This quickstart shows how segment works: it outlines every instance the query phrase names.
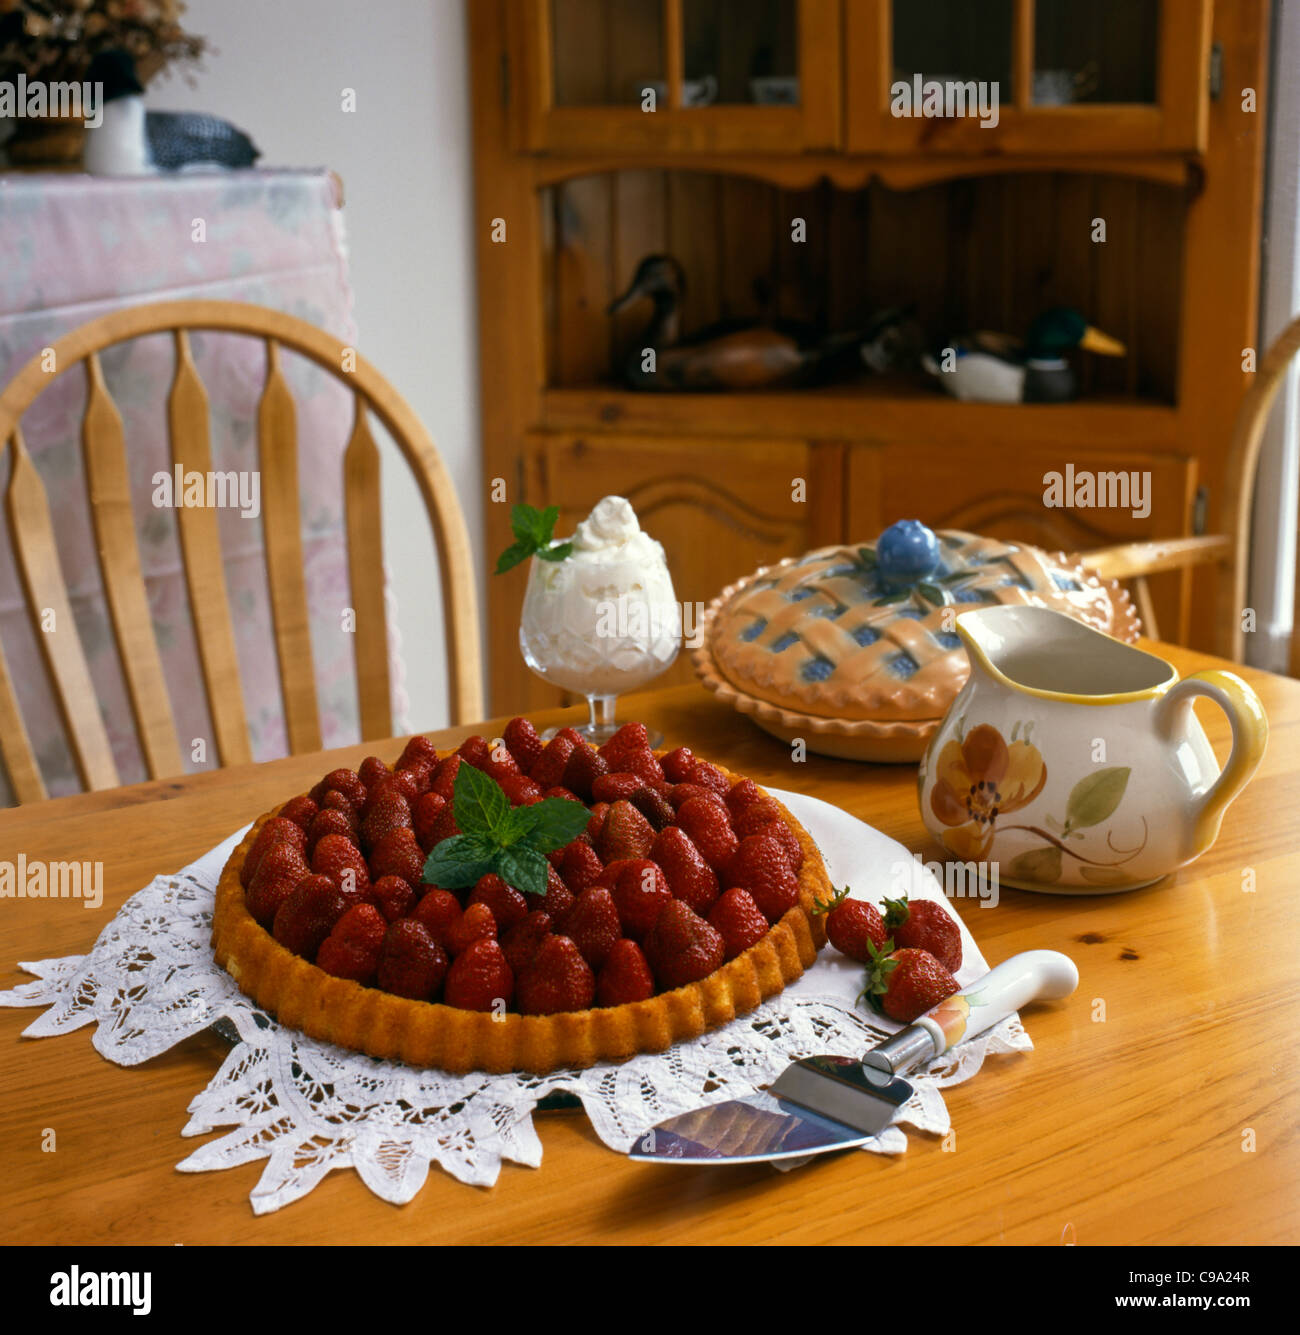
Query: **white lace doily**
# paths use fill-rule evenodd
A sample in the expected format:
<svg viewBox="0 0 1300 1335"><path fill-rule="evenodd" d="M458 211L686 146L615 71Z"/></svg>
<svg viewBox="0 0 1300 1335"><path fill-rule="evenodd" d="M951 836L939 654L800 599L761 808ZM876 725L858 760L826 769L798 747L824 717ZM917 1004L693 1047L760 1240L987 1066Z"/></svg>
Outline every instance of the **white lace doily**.
<svg viewBox="0 0 1300 1335"><path fill-rule="evenodd" d="M532 1118L542 1098L561 1092L578 1097L602 1142L624 1152L650 1127L670 1116L768 1085L793 1058L816 1053L855 1056L899 1027L853 1008L862 970L828 951L796 984L749 1015L692 1042L622 1063L534 1076L523 1074L454 1076L375 1060L283 1028L245 996L214 962L209 939L216 879L242 831L178 874L159 877L125 903L87 954L18 965L37 979L0 994L0 1006L48 1008L23 1033L44 1038L95 1023L94 1046L106 1059L125 1066L140 1064L213 1025L233 1041L232 1049L207 1087L191 1102L185 1137L234 1127L178 1163L179 1171L206 1172L265 1158L267 1164L250 1198L255 1214L269 1213L305 1195L332 1169L353 1167L374 1193L395 1204L413 1199L434 1162L466 1184L492 1185L504 1159L538 1168L543 1150ZM895 877L903 861L914 867L912 895L942 899L938 886L899 844L826 803L796 795L780 795L818 841L836 884L849 880L859 898L898 893ZM863 1148L892 1155L907 1149L903 1125L942 1135L951 1125L940 1089L976 1075L986 1054L1027 1050L1033 1046L1016 1015L910 1076L916 1092L890 1127ZM988 968L963 924L964 958L958 981L968 982Z"/></svg>

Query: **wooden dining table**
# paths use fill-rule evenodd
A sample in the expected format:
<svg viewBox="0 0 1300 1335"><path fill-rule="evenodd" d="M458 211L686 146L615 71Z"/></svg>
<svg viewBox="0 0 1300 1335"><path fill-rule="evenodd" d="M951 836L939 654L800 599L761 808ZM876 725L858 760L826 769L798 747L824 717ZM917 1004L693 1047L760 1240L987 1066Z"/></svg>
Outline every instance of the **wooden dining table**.
<svg viewBox="0 0 1300 1335"><path fill-rule="evenodd" d="M331 1174L305 1198L273 1214L255 1217L248 1199L264 1164L190 1175L175 1168L201 1141L180 1138L188 1107L230 1048L210 1030L136 1067L117 1067L94 1052L90 1027L52 1038L22 1038L38 1011L0 1008L0 1240L9 1243L701 1243L1278 1243L1300 1239L1300 1007L1300 682L1242 668L1269 713L1272 737L1257 776L1228 812L1216 845L1197 862L1150 888L1116 895L1044 896L1003 887L995 909L971 899L952 899L990 963L1034 947L1065 951L1077 962L1081 983L1072 997L1022 1012L1034 1051L989 1057L976 1077L945 1092L955 1134L942 1139L911 1133L907 1153L893 1158L858 1151L827 1156L786 1174L761 1165L678 1168L632 1162L600 1143L581 1111L537 1114L544 1159L537 1169L506 1163L492 1188L468 1187L435 1168L412 1203L395 1207L374 1196L351 1170ZM106 894L97 912L73 900L0 899L0 988L26 981L16 962L85 953L124 900L159 874L178 870L256 816L340 764L354 766L371 751L392 761L403 745L396 739L57 799L0 813L0 858L102 860ZM698 686L677 686L621 700L619 711L757 781L825 798L928 858L940 856L918 813L915 766L853 763L809 754L804 761ZM1181 648L1146 642L1185 674L1223 662ZM1229 740L1225 717L1205 702L1198 711L1222 760ZM499 720L430 734L440 746L500 731ZM576 710L535 714L538 727L577 719Z"/></svg>

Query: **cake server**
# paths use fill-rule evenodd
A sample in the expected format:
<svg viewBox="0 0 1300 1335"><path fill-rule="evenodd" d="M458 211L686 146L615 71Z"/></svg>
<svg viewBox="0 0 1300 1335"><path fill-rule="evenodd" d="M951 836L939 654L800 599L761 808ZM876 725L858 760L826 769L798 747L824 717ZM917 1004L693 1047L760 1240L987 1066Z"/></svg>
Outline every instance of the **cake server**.
<svg viewBox="0 0 1300 1335"><path fill-rule="evenodd" d="M660 1163L748 1163L794 1159L861 1146L888 1126L914 1089L902 1076L912 1068L983 1032L1031 1001L1063 998L1073 992L1078 982L1077 968L1065 954L1037 949L1012 956L859 1059L821 1055L794 1061L768 1089L669 1118L647 1131L628 1152L631 1159Z"/></svg>

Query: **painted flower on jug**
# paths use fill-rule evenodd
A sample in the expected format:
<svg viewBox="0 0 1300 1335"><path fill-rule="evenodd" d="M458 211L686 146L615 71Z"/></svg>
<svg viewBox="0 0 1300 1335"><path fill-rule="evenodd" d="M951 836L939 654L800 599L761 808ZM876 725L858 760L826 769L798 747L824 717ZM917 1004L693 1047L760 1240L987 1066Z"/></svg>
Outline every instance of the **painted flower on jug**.
<svg viewBox="0 0 1300 1335"><path fill-rule="evenodd" d="M996 822L1001 816L1028 806L1042 790L1048 773L1039 749L1024 739L1007 743L996 728L982 723L969 731L962 740L952 739L942 747L935 765L936 780L929 799L933 813L946 828L941 836L945 846L960 858L979 861L986 856L994 840Z"/></svg>

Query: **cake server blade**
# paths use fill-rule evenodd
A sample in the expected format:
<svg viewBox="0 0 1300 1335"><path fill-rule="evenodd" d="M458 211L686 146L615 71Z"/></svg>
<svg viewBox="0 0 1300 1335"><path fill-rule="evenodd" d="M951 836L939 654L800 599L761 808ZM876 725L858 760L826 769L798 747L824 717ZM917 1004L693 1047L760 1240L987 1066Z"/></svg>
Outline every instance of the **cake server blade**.
<svg viewBox="0 0 1300 1335"><path fill-rule="evenodd" d="M1013 956L860 1058L818 1055L793 1062L768 1089L671 1117L648 1130L629 1150L630 1159L659 1163L752 1163L795 1159L862 1146L890 1124L914 1090L901 1074L982 1032L1032 1000L1066 997L1077 987L1078 972L1070 958L1052 951L1032 951Z"/></svg>

